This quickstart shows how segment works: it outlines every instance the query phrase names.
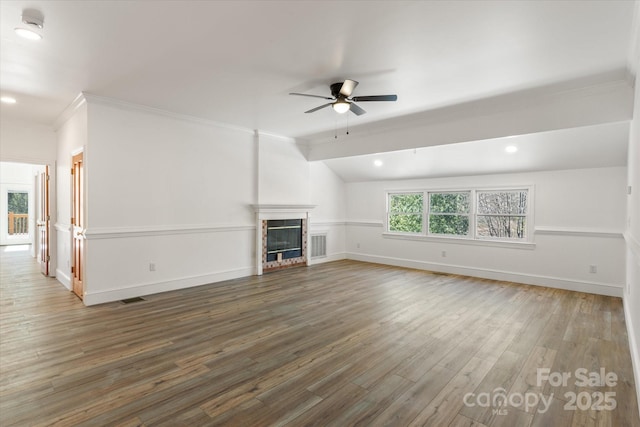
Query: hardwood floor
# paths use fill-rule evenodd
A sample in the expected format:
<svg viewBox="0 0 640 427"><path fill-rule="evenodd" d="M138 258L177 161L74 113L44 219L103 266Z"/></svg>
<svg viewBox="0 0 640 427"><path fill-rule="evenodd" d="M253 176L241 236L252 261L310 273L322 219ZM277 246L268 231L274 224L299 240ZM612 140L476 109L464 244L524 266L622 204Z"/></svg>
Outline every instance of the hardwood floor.
<svg viewBox="0 0 640 427"><path fill-rule="evenodd" d="M3 252L1 257L0 348L0 425L183 426L218 425L257 426L353 425L372 426L640 426L634 382L621 300L616 298L347 261L334 262L145 297L145 301L88 307L53 279L43 278L27 252ZM604 386L580 384L581 367L588 373L600 373L601 367L617 376L617 381ZM546 368L552 379L538 378L538 368ZM572 376L566 382L553 381L565 372Z"/></svg>

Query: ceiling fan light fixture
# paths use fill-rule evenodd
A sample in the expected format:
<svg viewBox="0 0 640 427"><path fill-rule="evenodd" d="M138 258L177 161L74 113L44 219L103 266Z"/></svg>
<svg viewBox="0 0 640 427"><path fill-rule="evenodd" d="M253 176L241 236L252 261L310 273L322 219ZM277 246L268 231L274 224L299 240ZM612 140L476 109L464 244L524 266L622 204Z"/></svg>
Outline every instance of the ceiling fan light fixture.
<svg viewBox="0 0 640 427"><path fill-rule="evenodd" d="M347 79L343 82L334 83L330 85L331 97L311 94L292 92L288 94L292 95L319 98L328 100L329 102L304 112L306 113L312 113L330 106L339 114L343 114L350 111L357 116L361 116L367 112L356 103L362 102L379 101L397 101L397 95L383 95L363 96L351 97L353 91L358 84L357 81Z"/></svg>
<svg viewBox="0 0 640 427"><path fill-rule="evenodd" d="M347 102L343 100L338 100L332 104L333 109L339 114L343 114L349 111L350 109L350 103Z"/></svg>

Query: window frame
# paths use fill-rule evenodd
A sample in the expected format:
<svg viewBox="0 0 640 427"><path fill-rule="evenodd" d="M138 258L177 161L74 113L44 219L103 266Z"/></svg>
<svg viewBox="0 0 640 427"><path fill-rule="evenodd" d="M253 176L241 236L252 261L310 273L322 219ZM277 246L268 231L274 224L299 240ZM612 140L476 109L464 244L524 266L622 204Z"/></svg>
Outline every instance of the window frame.
<svg viewBox="0 0 640 427"><path fill-rule="evenodd" d="M535 194L533 185L514 186L469 187L465 188L438 188L414 190L389 190L385 191L386 215L383 230L383 236L387 238L395 238L413 240L435 241L477 245L512 247L531 249L535 247L534 236L534 212ZM521 239L477 236L478 204L478 194L490 192L513 192L516 191L527 191L527 212L524 216L526 221L525 228L525 237ZM429 232L430 196L434 193L469 193L469 231L467 235L439 234ZM420 232L403 232L390 230L390 196L401 194L416 194L423 193L422 220L422 228ZM519 216L515 214L509 216Z"/></svg>

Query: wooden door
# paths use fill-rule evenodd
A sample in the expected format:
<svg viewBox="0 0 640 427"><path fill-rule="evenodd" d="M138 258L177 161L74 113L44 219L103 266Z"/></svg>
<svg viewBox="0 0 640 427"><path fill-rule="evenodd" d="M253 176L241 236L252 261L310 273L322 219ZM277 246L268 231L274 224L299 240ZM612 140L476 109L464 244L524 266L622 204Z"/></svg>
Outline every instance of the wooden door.
<svg viewBox="0 0 640 427"><path fill-rule="evenodd" d="M50 225L49 182L50 178L49 173L49 167L47 164L44 171L40 173L39 180L39 216L37 224L38 226L39 238L38 259L41 267L41 271L45 276L49 276L50 260L50 252L49 241Z"/></svg>
<svg viewBox="0 0 640 427"><path fill-rule="evenodd" d="M72 270L73 292L82 299L84 295L84 287L83 283L84 277L84 222L83 167L83 152L72 157L72 216L71 220L72 228Z"/></svg>

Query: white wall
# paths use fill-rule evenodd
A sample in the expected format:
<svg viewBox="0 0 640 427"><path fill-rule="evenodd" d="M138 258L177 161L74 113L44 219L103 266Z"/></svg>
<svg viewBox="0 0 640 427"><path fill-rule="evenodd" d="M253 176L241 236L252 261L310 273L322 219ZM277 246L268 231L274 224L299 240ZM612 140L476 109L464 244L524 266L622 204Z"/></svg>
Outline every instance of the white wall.
<svg viewBox="0 0 640 427"><path fill-rule="evenodd" d="M628 166L627 183L632 192L627 195L626 228L624 236L626 241L626 284L624 296L625 314L634 369L638 404L640 408L640 83L636 75L634 116L631 125L628 156ZM636 63L636 70L640 69L640 46L636 46L636 50L634 58ZM640 20L640 5L636 2L636 21ZM640 33L636 33L636 38L640 37Z"/></svg>
<svg viewBox="0 0 640 427"><path fill-rule="evenodd" d="M87 187L85 304L92 304L250 275L253 270L253 241L255 227L250 203L254 203L255 155L253 132L238 130L140 108L88 98L88 147L85 159Z"/></svg>
<svg viewBox="0 0 640 427"><path fill-rule="evenodd" d="M308 162L310 170L310 204L317 205L312 214L310 234L326 234L327 252L326 258L313 259L311 264L342 259L346 258L346 187L341 178L322 162Z"/></svg>
<svg viewBox="0 0 640 427"><path fill-rule="evenodd" d="M58 259L56 273L56 278L70 290L72 286L71 279L71 187L71 161L72 155L87 149L87 104L81 103L69 118L57 130L57 160L55 169L57 201L55 229L57 237L56 251Z"/></svg>
<svg viewBox="0 0 640 427"><path fill-rule="evenodd" d="M254 179L253 162L253 137L250 133L164 116L149 112L89 101L89 152L85 161L90 175L87 227L96 230L130 227L153 227L205 225L252 225L252 213L249 208Z"/></svg>
<svg viewBox="0 0 640 427"><path fill-rule="evenodd" d="M309 204L309 182L310 176L309 165L300 149L293 139L276 137L264 134L259 134L257 143L259 156L258 175L258 204Z"/></svg>
<svg viewBox="0 0 640 427"><path fill-rule="evenodd" d="M311 166L292 139L278 137L97 97L86 95L69 108L58 131L58 186L59 194L58 225L61 281L70 288L70 228L71 188L70 157L81 149L84 153L85 199L85 304L89 305L255 274L255 244L256 222L252 204L308 204L315 198L321 223L332 229L332 252L344 257L344 187L341 180L324 165ZM314 180L327 180L327 184L312 197L312 173Z"/></svg>
<svg viewBox="0 0 640 427"><path fill-rule="evenodd" d="M49 164L52 168L57 157L56 145L57 141L55 132L52 127L32 123L24 122L3 117L0 121L0 161L27 163L36 164Z"/></svg>
<svg viewBox="0 0 640 427"><path fill-rule="evenodd" d="M621 296L624 282L624 243L623 239L626 179L626 167L608 168L434 179L403 181L390 181L347 184L348 215L347 248L348 258L505 280ZM429 239L401 239L383 235L385 214L385 191L416 189L451 189L534 185L535 247L520 248L473 244ZM597 274L589 273L589 265L597 265ZM442 257L442 251L446 251L446 257Z"/></svg>

